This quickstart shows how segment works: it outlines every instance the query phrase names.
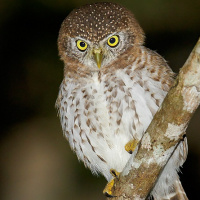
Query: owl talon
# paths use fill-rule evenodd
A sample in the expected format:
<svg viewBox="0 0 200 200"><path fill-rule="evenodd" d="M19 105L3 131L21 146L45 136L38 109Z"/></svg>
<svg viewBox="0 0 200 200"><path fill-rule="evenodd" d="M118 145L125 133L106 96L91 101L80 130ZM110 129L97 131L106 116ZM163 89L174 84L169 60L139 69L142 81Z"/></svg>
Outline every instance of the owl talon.
<svg viewBox="0 0 200 200"><path fill-rule="evenodd" d="M138 143L138 140L134 139L130 140L125 146L125 149L128 153L132 154L136 147Z"/></svg>
<svg viewBox="0 0 200 200"><path fill-rule="evenodd" d="M114 184L114 180L113 178L110 182L109 181L103 191L103 194L108 197L115 197L112 193L112 189Z"/></svg>
<svg viewBox="0 0 200 200"><path fill-rule="evenodd" d="M118 172L114 169L110 169L110 172L112 176L118 179L119 178L120 172Z"/></svg>

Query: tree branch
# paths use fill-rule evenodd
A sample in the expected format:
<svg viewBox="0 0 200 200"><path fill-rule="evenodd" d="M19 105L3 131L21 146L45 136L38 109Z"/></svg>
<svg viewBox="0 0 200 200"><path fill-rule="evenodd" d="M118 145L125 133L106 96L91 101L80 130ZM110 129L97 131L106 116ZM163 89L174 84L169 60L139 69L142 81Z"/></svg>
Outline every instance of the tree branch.
<svg viewBox="0 0 200 200"><path fill-rule="evenodd" d="M178 143L182 140L189 122L200 103L200 38L183 67L181 69L176 79L174 84L168 93L157 113L155 114L154 118L146 131L136 151L131 157L120 176L119 179L114 179L114 186L111 190L115 196L112 200L121 200L146 199L154 186L157 179L160 173L173 153Z"/></svg>

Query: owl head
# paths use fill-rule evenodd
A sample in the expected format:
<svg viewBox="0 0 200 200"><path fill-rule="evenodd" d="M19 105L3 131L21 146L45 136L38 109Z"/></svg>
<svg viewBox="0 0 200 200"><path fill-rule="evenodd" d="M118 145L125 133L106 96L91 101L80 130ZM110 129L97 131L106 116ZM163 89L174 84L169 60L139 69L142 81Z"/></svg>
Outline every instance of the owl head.
<svg viewBox="0 0 200 200"><path fill-rule="evenodd" d="M143 31L139 25L131 12L125 8L117 4L113 3L96 3L94 4L86 5L72 11L63 22L59 33L58 42L59 55L64 62L66 68L71 70L78 71L88 71L92 72L101 70L107 67L113 62L117 62L123 54L125 54L132 48L142 45L144 42L144 36Z"/></svg>

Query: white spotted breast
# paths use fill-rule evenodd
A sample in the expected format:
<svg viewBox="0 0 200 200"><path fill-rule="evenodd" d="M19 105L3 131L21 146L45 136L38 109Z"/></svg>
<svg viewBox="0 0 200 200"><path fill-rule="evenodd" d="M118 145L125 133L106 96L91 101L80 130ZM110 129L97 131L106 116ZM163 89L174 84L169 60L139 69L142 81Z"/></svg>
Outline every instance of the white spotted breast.
<svg viewBox="0 0 200 200"><path fill-rule="evenodd" d="M130 154L125 151L124 147L129 140L133 138L140 140L143 134L166 94L162 89L161 84L148 77L145 73L147 73L145 68L138 70L133 65L125 68L116 70L117 71L105 74L98 72L94 73L90 78L83 78L78 81L74 81L73 79L66 77L61 85L60 91L58 99L58 104L62 127L64 133L69 141L71 147L76 153L79 159L83 161L85 165L91 169L95 173L101 172L109 181L111 179L110 168L113 168L121 172L130 156Z"/></svg>

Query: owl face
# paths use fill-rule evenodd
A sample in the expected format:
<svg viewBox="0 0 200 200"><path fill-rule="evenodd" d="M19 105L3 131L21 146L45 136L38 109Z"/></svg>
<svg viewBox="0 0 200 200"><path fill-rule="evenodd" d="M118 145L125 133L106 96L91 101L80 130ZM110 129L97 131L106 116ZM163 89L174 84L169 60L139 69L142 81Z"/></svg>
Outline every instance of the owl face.
<svg viewBox="0 0 200 200"><path fill-rule="evenodd" d="M132 13L123 7L117 4L109 3L97 3L95 4L87 5L73 11L69 15L64 21L60 29L58 41L59 53L66 66L70 69L69 63L76 63L76 71L81 70L94 71L98 71L108 66L113 62L120 58L120 55L124 54L129 49L135 46L142 44L144 39L143 32L139 25L135 19Z"/></svg>
<svg viewBox="0 0 200 200"><path fill-rule="evenodd" d="M127 31L124 31L120 32L115 32L110 34L101 40L99 41L94 41L94 42L82 37L76 36L78 37L69 37L67 38L68 40L67 44L66 53L65 55L70 57L78 61L84 65L89 67L92 70L96 71L110 64L114 60L116 60L119 55L124 53L125 52L127 48L131 47L133 44L132 38L133 39Z"/></svg>

